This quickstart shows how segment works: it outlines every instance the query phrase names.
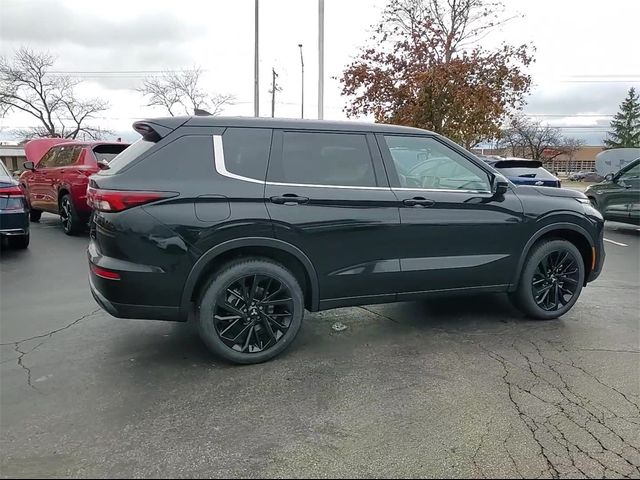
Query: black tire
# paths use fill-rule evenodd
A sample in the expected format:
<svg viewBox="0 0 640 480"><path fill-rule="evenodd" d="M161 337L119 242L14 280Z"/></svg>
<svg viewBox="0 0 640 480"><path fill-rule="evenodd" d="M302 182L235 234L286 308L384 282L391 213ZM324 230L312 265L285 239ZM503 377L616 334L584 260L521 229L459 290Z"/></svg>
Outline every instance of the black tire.
<svg viewBox="0 0 640 480"><path fill-rule="evenodd" d="M77 213L71 197L69 194L64 194L60 200L60 215L61 221L65 234L70 235L75 235L83 229L84 225L81 218L79 217Z"/></svg>
<svg viewBox="0 0 640 480"><path fill-rule="evenodd" d="M533 247L526 260L517 290L510 296L516 307L532 319L547 320L558 318L568 312L576 302L580 294L584 283L585 273L585 267L583 259L577 247L570 242L565 240L558 239L543 241Z"/></svg>
<svg viewBox="0 0 640 480"><path fill-rule="evenodd" d="M9 246L16 249L24 249L28 248L30 241L30 236L28 232L27 234L19 236L10 237L9 242Z"/></svg>
<svg viewBox="0 0 640 480"><path fill-rule="evenodd" d="M204 290L199 300L198 323L200 336L210 350L215 354L231 362L242 364L253 364L267 361L284 351L294 340L300 329L304 313L304 303L302 290L299 283L293 274L283 266L270 260L261 258L249 258L230 262L213 274L211 282Z"/></svg>
<svg viewBox="0 0 640 480"><path fill-rule="evenodd" d="M31 208L29 211L29 217L31 222L39 222L41 218L42 214L42 211L33 209Z"/></svg>

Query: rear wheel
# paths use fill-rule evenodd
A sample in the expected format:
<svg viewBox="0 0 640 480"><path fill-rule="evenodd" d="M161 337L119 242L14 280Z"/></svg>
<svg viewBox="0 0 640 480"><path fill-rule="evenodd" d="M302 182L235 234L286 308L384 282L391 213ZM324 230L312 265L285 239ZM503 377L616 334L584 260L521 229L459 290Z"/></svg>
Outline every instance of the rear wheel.
<svg viewBox="0 0 640 480"><path fill-rule="evenodd" d="M565 240L549 240L534 246L528 257L523 270L518 289L511 297L517 307L530 317L543 320L556 318L568 312L576 302L581 292L584 283L585 273L585 266L580 252L572 243Z"/></svg>
<svg viewBox="0 0 640 480"><path fill-rule="evenodd" d="M80 232L83 227L83 223L81 219L77 214L70 195L66 194L60 199L60 214L61 220L65 234L70 235L74 235Z"/></svg>
<svg viewBox="0 0 640 480"><path fill-rule="evenodd" d="M42 215L42 211L31 208L29 211L29 217L31 222L39 222L40 219Z"/></svg>
<svg viewBox="0 0 640 480"><path fill-rule="evenodd" d="M30 236L28 232L27 234L19 236L12 237L11 236L9 240L9 244L12 248L21 249L26 249L28 246L30 242Z"/></svg>
<svg viewBox="0 0 640 480"><path fill-rule="evenodd" d="M199 329L201 337L211 351L229 361L244 364L261 363L278 355L292 343L300 329L304 312L303 292L294 275L281 265L266 259L255 258L235 261L228 264L216 273L201 297L199 307Z"/></svg>

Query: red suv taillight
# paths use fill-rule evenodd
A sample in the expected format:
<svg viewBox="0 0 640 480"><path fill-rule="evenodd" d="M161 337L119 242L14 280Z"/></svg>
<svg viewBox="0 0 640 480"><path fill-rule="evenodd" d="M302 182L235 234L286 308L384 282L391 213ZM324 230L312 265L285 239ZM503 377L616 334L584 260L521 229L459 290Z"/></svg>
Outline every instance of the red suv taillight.
<svg viewBox="0 0 640 480"><path fill-rule="evenodd" d="M105 212L118 212L155 201L176 196L178 195L173 192L132 191L108 190L91 187L87 187L87 202L89 206L95 210Z"/></svg>

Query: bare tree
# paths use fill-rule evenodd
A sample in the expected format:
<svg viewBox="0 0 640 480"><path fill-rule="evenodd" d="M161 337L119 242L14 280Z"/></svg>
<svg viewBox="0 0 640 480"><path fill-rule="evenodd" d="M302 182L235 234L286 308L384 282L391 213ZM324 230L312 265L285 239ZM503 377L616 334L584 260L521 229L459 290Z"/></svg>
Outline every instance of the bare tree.
<svg viewBox="0 0 640 480"><path fill-rule="evenodd" d="M583 141L573 138L564 137L558 128L532 121L522 116L513 117L508 127L503 131L499 143L501 147L510 151L511 155L548 162L563 154L571 157L583 146Z"/></svg>
<svg viewBox="0 0 640 480"><path fill-rule="evenodd" d="M19 48L12 59L0 56L0 114L3 116L13 111L20 111L28 114L37 119L39 126L20 131L26 138L37 137L53 137L76 138L80 136L95 138L106 131L87 125L89 121L98 113L108 108L108 103L98 98L81 99L76 96L75 89L79 82L68 76L52 74L50 71L56 60L50 53L37 52L26 48Z"/></svg>
<svg viewBox="0 0 640 480"><path fill-rule="evenodd" d="M138 91L148 98L147 106L159 106L163 108L172 116L179 114L191 115L197 110L206 110L213 115L221 114L225 106L233 104L235 98L231 95L218 94L212 95L203 90L200 84L202 72L201 68L196 67L190 70L172 71L165 71L159 76L146 77Z"/></svg>
<svg viewBox="0 0 640 480"><path fill-rule="evenodd" d="M392 35L400 32L413 37L417 40L426 33L435 40L437 44L443 46L441 60L448 64L455 54L465 47L478 42L494 29L515 17L504 17L505 6L501 1L483 0L390 0L383 13L383 21L378 26L377 31L386 35Z"/></svg>

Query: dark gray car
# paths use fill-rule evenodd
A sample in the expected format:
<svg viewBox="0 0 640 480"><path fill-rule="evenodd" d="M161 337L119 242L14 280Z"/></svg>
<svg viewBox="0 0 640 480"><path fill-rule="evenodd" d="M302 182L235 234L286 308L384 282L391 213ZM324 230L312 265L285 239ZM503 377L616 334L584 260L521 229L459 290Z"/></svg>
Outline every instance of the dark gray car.
<svg viewBox="0 0 640 480"><path fill-rule="evenodd" d="M589 186L585 193L593 204L602 214L608 220L640 225L640 157L614 174L607 175L602 183Z"/></svg>

